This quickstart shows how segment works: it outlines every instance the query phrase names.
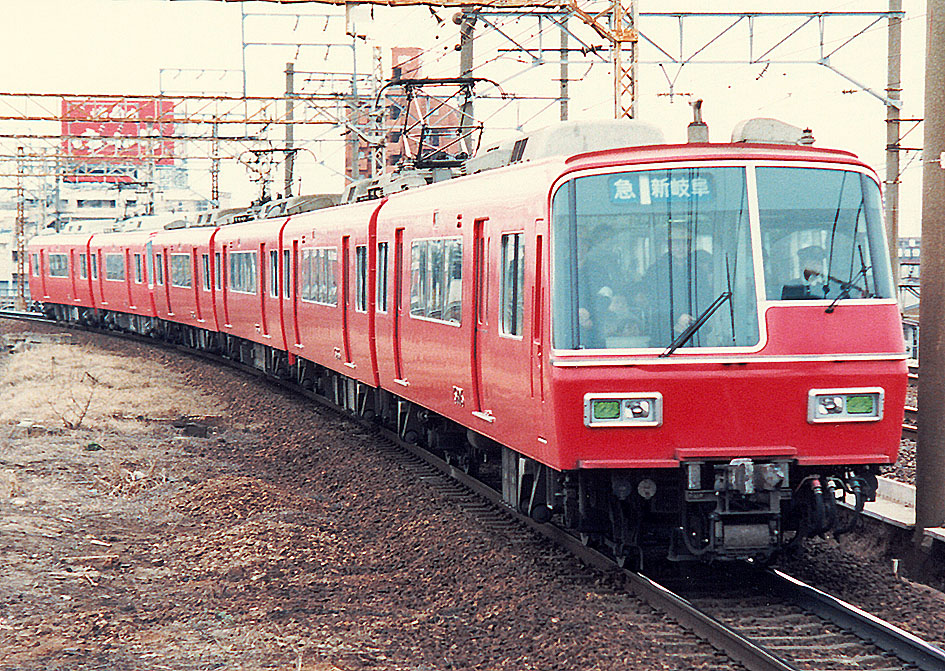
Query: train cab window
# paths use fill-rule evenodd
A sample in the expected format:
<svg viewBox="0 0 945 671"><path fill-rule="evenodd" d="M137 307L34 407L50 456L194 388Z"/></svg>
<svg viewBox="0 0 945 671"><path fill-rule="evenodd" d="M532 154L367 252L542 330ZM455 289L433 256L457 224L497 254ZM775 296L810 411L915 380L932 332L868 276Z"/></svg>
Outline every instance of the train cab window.
<svg viewBox="0 0 945 671"><path fill-rule="evenodd" d="M338 251L336 247L330 248L302 249L300 263L301 285L301 299L307 301L333 306L337 306L337 263Z"/></svg>
<svg viewBox="0 0 945 671"><path fill-rule="evenodd" d="M105 279L109 281L125 281L125 260L122 254L105 253L104 257L105 275Z"/></svg>
<svg viewBox="0 0 945 671"><path fill-rule="evenodd" d="M270 250L269 254L270 272L269 271L270 296L278 298L279 296L279 283L278 260L278 250Z"/></svg>
<svg viewBox="0 0 945 671"><path fill-rule="evenodd" d="M31 256L32 261L31 266L31 272L32 276L37 277L40 275L39 255L37 253L33 253Z"/></svg>
<svg viewBox="0 0 945 671"><path fill-rule="evenodd" d="M155 254L155 284L163 286L164 284L164 275L163 256L160 252Z"/></svg>
<svg viewBox="0 0 945 671"><path fill-rule="evenodd" d="M359 245L355 249L355 310L359 312L367 312L367 246Z"/></svg>
<svg viewBox="0 0 945 671"><path fill-rule="evenodd" d="M560 187L553 198L552 243L553 256L552 309L554 347L564 349L657 348L668 355L680 347L751 347L759 342L758 294L755 281L749 221L748 192L745 168L699 166L585 176L569 181Z"/></svg>
<svg viewBox="0 0 945 671"><path fill-rule="evenodd" d="M51 277L67 277L69 265L68 262L68 257L66 254L58 253L50 253L48 257L48 275Z"/></svg>
<svg viewBox="0 0 945 671"><path fill-rule="evenodd" d="M169 255L170 267L170 282L172 287L187 288L192 287L192 275L191 258L190 254L184 253L174 253Z"/></svg>
<svg viewBox="0 0 945 671"><path fill-rule="evenodd" d="M386 313L388 309L388 266L389 242L380 242L377 247L377 265L376 288L376 308L377 312Z"/></svg>
<svg viewBox="0 0 945 671"><path fill-rule="evenodd" d="M283 292L284 298L291 298L292 278L291 250L285 249L283 252Z"/></svg>
<svg viewBox="0 0 945 671"><path fill-rule="evenodd" d="M142 258L141 254L134 254L135 281L136 283L141 284L143 281L143 269Z"/></svg>
<svg viewBox="0 0 945 671"><path fill-rule="evenodd" d="M215 252L214 257L214 285L216 290L222 290L222 271L221 252Z"/></svg>
<svg viewBox="0 0 945 671"><path fill-rule="evenodd" d="M203 273L202 280L202 286L204 291L210 291L211 287L211 282L210 259L209 254L202 254L202 269Z"/></svg>
<svg viewBox="0 0 945 671"><path fill-rule="evenodd" d="M782 167L759 167L756 172L764 269L765 293L768 300L833 300L875 298L890 298L894 295L881 213L882 207L878 184L864 174L847 170Z"/></svg>
<svg viewBox="0 0 945 671"><path fill-rule="evenodd" d="M411 248L411 295L410 312L411 316L424 318L456 324L461 324L462 302L462 240L458 238L413 241Z"/></svg>
<svg viewBox="0 0 945 671"><path fill-rule="evenodd" d="M255 294L257 290L257 274L258 270L257 251L234 251L229 254L228 280L229 288L236 292Z"/></svg>
<svg viewBox="0 0 945 671"><path fill-rule="evenodd" d="M502 252L502 274L500 300L500 326L502 335L522 336L523 332L524 298L524 233L503 234L501 238Z"/></svg>

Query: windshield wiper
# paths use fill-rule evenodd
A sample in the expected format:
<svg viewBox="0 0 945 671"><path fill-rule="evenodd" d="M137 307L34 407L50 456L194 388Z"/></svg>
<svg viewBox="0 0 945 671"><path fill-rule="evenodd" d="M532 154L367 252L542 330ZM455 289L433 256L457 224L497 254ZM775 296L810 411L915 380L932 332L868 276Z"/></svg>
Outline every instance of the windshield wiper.
<svg viewBox="0 0 945 671"><path fill-rule="evenodd" d="M870 268L864 265L853 278L852 277L850 282L845 282L836 278L828 277L827 280L836 282L842 287L840 292L825 310L826 313L832 313L837 303L842 299L850 298L850 291L854 289L860 292L862 298L869 298L873 296L868 289L856 284L856 281L862 276L864 280L867 280L866 273Z"/></svg>
<svg viewBox="0 0 945 671"><path fill-rule="evenodd" d="M671 342L669 346L658 357L668 357L677 349L687 343L704 324L726 300L731 300L732 295L732 291L724 291L699 315L697 319L693 322Z"/></svg>

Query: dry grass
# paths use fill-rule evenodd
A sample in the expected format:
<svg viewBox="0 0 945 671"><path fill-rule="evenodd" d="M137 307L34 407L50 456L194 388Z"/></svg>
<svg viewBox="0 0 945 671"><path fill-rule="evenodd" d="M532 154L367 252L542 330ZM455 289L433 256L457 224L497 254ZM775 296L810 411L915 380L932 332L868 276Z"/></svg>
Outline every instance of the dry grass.
<svg viewBox="0 0 945 671"><path fill-rule="evenodd" d="M130 418L140 417L153 420L172 419L187 415L212 415L219 411L210 398L192 388L157 364L139 358L125 357L100 352L88 347L66 344L40 344L11 357L3 368L0 377L0 423L14 424L27 421L52 427L85 428L108 431L133 432L142 430L146 424Z"/></svg>

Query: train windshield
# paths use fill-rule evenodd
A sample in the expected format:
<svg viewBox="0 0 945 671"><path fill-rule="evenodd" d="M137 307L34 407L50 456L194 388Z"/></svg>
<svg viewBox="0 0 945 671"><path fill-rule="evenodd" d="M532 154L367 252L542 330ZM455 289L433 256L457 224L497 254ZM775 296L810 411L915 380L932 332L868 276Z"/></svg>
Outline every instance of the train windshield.
<svg viewBox="0 0 945 671"><path fill-rule="evenodd" d="M859 298L892 298L893 291L882 221L880 193L877 184L865 175L853 171L784 167L760 167L756 170L762 244L765 262L765 293L768 300L823 300L836 301Z"/></svg>
<svg viewBox="0 0 945 671"><path fill-rule="evenodd" d="M564 184L554 196L552 217L554 257L553 302L554 347L564 349L629 348L662 348L667 352L680 347L749 347L759 342L758 318L745 167L695 167L628 172L581 177Z"/></svg>

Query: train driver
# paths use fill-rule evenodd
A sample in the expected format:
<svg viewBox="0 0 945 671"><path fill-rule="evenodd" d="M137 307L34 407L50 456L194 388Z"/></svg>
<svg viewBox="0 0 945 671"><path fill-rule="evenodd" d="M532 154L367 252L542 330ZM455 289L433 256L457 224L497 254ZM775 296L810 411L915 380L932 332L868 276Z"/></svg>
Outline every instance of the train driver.
<svg viewBox="0 0 945 671"><path fill-rule="evenodd" d="M825 252L820 246L812 245L801 248L797 253L798 263L798 277L790 280L782 287L781 300L824 299L827 293L827 284L825 280Z"/></svg>

